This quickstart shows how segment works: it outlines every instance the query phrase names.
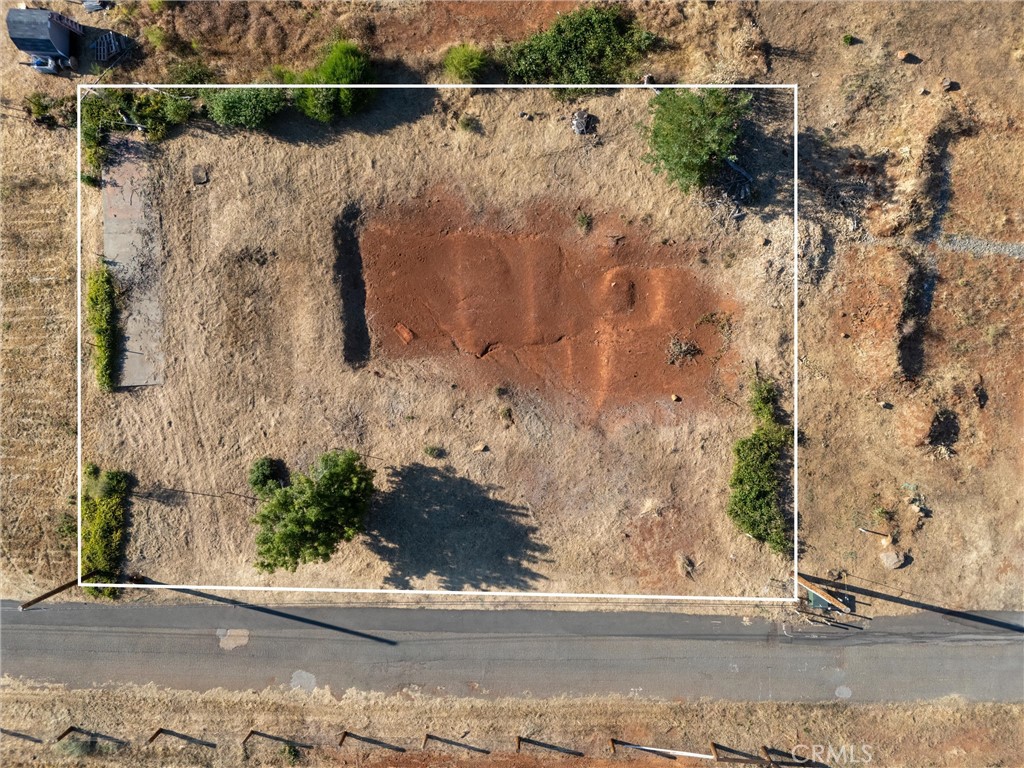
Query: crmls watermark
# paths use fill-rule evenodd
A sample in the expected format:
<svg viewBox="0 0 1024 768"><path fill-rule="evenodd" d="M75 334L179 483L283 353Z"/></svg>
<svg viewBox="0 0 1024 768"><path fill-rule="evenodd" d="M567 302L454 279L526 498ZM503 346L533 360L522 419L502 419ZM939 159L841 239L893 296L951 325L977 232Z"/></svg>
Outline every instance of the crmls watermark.
<svg viewBox="0 0 1024 768"><path fill-rule="evenodd" d="M824 763L830 765L863 765L870 764L873 759L873 746L869 744L854 745L850 744L835 745L831 744L797 744L791 750L791 756L794 761L800 764L817 763Z"/></svg>

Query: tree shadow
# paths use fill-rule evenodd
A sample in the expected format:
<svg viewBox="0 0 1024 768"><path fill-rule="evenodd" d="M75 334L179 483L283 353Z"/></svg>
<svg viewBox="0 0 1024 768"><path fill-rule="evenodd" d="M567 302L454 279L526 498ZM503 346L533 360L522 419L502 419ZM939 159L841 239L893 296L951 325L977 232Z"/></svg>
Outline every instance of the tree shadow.
<svg viewBox="0 0 1024 768"><path fill-rule="evenodd" d="M386 583L396 588L410 589L414 581L433 576L440 580L440 588L448 590L483 589L528 590L542 576L532 568L549 549L535 538L538 531L525 509L494 497L495 486L486 486L457 475L449 468L435 468L416 463L390 471L391 488L377 499L368 520L368 548L391 567Z"/></svg>
<svg viewBox="0 0 1024 768"><path fill-rule="evenodd" d="M821 224L821 243L819 248L804 254L805 264L810 281L816 285L830 271L835 252L835 240L830 231L836 226L825 217L836 214L848 219L852 230L860 227L862 213L867 205L892 199L893 184L886 171L888 157L885 153L869 154L858 145L840 146L835 143L836 136L830 128L820 131L812 129L800 131L799 138L800 217Z"/></svg>
<svg viewBox="0 0 1024 768"><path fill-rule="evenodd" d="M766 223L781 216L792 217L793 159L794 146L791 127L779 134L769 132L765 126L782 124L788 126L792 125L793 109L793 97L788 92L754 91L748 120L742 122L735 152L746 176L733 164L725 164L719 184ZM736 194L736 190L744 190L747 194Z"/></svg>

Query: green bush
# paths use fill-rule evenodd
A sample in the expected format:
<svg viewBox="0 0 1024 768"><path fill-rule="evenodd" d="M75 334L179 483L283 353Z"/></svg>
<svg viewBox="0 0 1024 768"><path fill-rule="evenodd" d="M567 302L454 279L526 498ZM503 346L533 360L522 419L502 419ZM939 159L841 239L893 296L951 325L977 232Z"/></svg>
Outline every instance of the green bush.
<svg viewBox="0 0 1024 768"><path fill-rule="evenodd" d="M711 182L731 153L739 133L739 123L749 110L750 94L724 89L711 89L696 91L666 89L651 100L652 124L644 130L651 151L642 158L652 165L656 173L662 173L685 193L696 187L704 187Z"/></svg>
<svg viewBox="0 0 1024 768"><path fill-rule="evenodd" d="M68 127L74 126L76 121L75 106L75 96L67 96L54 98L40 92L35 92L25 97L25 105L30 116L34 122L47 128Z"/></svg>
<svg viewBox="0 0 1024 768"><path fill-rule="evenodd" d="M170 81L176 84L207 84L215 81L215 75L212 69L199 59L195 58L175 62L169 69Z"/></svg>
<svg viewBox="0 0 1024 768"><path fill-rule="evenodd" d="M229 127L239 127L253 129L261 128L269 119L280 112L287 105L283 91L279 89L255 88L222 89L208 94L206 101L210 116L219 125Z"/></svg>
<svg viewBox="0 0 1024 768"><path fill-rule="evenodd" d="M481 49L470 44L460 44L449 49L446 54L443 63L445 74L450 81L460 83L475 83L486 66L488 61L486 53Z"/></svg>
<svg viewBox="0 0 1024 768"><path fill-rule="evenodd" d="M279 66L274 68L275 76L283 82L298 84L331 84L342 85L366 83L370 80L371 70L369 58L352 42L342 40L334 43L327 51L322 61L316 66L297 74ZM338 117L354 114L366 104L368 93L365 89L297 89L294 98L295 106L304 114L311 118L324 123L330 123Z"/></svg>
<svg viewBox="0 0 1024 768"><path fill-rule="evenodd" d="M167 33L161 27L154 25L143 28L143 34L150 45L159 50L165 47L167 40Z"/></svg>
<svg viewBox="0 0 1024 768"><path fill-rule="evenodd" d="M98 182L109 153L107 146L110 133L134 130L136 125L141 125L148 140L159 141L166 136L171 126L183 123L190 117L192 110L191 103L178 94L155 91L125 91L110 89L86 95L82 101L82 121L81 130L84 169L82 180L86 183Z"/></svg>
<svg viewBox="0 0 1024 768"><path fill-rule="evenodd" d="M374 490L373 479L375 473L364 465L356 452L326 452L316 461L308 475L298 474L290 485L278 488L267 494L253 520L259 527L256 538L257 554L256 569L270 573L282 569L294 572L300 564L318 561L327 562L341 541L349 541L364 530L364 522Z"/></svg>
<svg viewBox="0 0 1024 768"><path fill-rule="evenodd" d="M741 531L766 544L775 552L787 553L792 545L790 526L781 508L782 464L790 433L779 420L777 408L778 390L774 383L758 376L753 384L749 405L758 425L750 436L737 441L733 449L735 462L730 483L731 493L726 512Z"/></svg>
<svg viewBox="0 0 1024 768"><path fill-rule="evenodd" d="M501 56L510 80L528 83L610 84L636 79L631 67L654 46L655 36L639 27L624 10L616 6L594 6L590 5L561 16L550 28L503 50Z"/></svg>
<svg viewBox="0 0 1024 768"><path fill-rule="evenodd" d="M98 386L103 392L111 392L115 388L118 376L120 345L120 334L115 289L111 273L104 264L86 275L86 323L93 336L94 350L93 356Z"/></svg>
<svg viewBox="0 0 1024 768"><path fill-rule="evenodd" d="M582 211L577 213L575 219L576 223L580 230L585 234L589 233L593 226L593 218L592 214Z"/></svg>
<svg viewBox="0 0 1024 768"><path fill-rule="evenodd" d="M127 511L132 479L128 473L117 471L107 471L102 474L96 483L87 485L82 496L82 572L100 571L96 579L100 581L116 580L120 571L123 549L126 539ZM86 592L95 596L116 597L118 590L111 588L86 588Z"/></svg>
<svg viewBox="0 0 1024 768"><path fill-rule="evenodd" d="M275 490L281 487L281 483L276 478L273 463L270 457L263 457L253 462L250 468L248 479L248 483L252 491L261 499L266 498Z"/></svg>
<svg viewBox="0 0 1024 768"><path fill-rule="evenodd" d="M442 447L434 445L428 445L424 447L424 454L433 459L440 459L445 457L446 451Z"/></svg>
<svg viewBox="0 0 1024 768"><path fill-rule="evenodd" d="M464 114L459 118L458 123L459 129L470 133L475 133L482 136L484 133L483 125L479 118L474 115Z"/></svg>
<svg viewBox="0 0 1024 768"><path fill-rule="evenodd" d="M844 34L842 38L843 44L847 46L852 46L857 39L851 34Z"/></svg>

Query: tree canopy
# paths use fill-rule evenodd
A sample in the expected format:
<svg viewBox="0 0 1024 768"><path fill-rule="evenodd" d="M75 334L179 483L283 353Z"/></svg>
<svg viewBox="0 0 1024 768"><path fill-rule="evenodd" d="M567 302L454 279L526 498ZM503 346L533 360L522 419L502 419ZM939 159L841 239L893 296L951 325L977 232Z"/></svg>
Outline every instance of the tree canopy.
<svg viewBox="0 0 1024 768"><path fill-rule="evenodd" d="M350 541L364 530L364 522L374 490L374 471L366 467L355 451L326 452L314 463L308 475L298 473L293 476L291 484L283 486L271 480L265 460L259 460L250 472L252 487L262 503L253 520L259 527L256 539L257 551L256 568L267 573L282 569L294 572L300 564L329 560L341 541Z"/></svg>
<svg viewBox="0 0 1024 768"><path fill-rule="evenodd" d="M652 123L646 130L650 152L643 159L652 165L656 173L662 173L684 192L708 185L719 171L725 159L730 157L739 133L740 122L749 109L751 94L716 88L704 90L684 90L666 89L651 100Z"/></svg>

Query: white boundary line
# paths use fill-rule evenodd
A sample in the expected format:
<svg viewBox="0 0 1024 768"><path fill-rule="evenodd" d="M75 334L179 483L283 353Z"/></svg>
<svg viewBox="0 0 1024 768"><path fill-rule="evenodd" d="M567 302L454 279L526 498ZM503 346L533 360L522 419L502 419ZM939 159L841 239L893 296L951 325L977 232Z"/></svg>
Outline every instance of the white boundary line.
<svg viewBox="0 0 1024 768"><path fill-rule="evenodd" d="M228 592L282 592L454 596L468 596L490 598L518 597L564 599L588 599L788 604L799 601L799 586L797 581L799 540L798 525L798 391L799 387L798 310L799 243L798 230L798 84L584 84L522 84L355 84L342 86L334 84L195 84L80 84L76 85L78 126L77 133L77 280L78 406L77 465L78 487L78 585L100 588L174 590L202 590ZM115 89L134 90L214 90L264 88L288 90L305 89L357 89L380 90L401 89L458 90L528 90L583 89L607 90L698 89L793 90L793 314L793 457L793 597L639 595L594 593L558 593L554 592L314 587L143 584L82 582L82 277L82 190L81 105L83 93L93 90Z"/></svg>

